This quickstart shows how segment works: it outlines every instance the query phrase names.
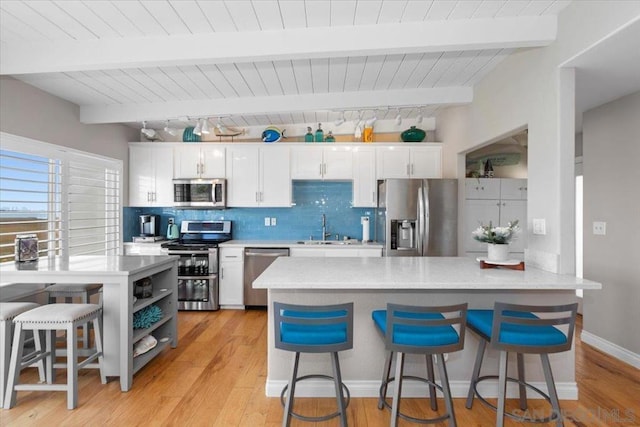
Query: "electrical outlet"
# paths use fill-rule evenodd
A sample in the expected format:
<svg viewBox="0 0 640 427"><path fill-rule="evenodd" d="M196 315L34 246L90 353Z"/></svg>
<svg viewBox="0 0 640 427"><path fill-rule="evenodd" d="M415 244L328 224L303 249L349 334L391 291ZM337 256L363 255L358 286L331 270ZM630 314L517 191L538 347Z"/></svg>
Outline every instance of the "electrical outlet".
<svg viewBox="0 0 640 427"><path fill-rule="evenodd" d="M265 217L264 220L264 226L268 226L267 227L271 225L270 219L269 217Z"/></svg>
<svg viewBox="0 0 640 427"><path fill-rule="evenodd" d="M276 226L277 224L277 219L274 217L272 217L271 220L271 226Z"/></svg>
<svg viewBox="0 0 640 427"><path fill-rule="evenodd" d="M594 221L593 224L593 234L596 235L606 235L606 222L598 221Z"/></svg>
<svg viewBox="0 0 640 427"><path fill-rule="evenodd" d="M533 234L536 235L545 235L546 233L546 223L545 219L533 219Z"/></svg>

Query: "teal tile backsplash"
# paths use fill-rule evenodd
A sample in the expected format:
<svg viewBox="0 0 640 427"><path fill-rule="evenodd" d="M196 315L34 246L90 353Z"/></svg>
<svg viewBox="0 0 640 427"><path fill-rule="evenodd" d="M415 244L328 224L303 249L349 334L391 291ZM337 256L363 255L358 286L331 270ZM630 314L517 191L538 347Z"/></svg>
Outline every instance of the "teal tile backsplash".
<svg viewBox="0 0 640 427"><path fill-rule="evenodd" d="M332 233L332 239L339 233L341 240L344 235L361 240L362 236L360 216L369 216L371 226L370 235L373 236L374 208L355 208L351 207L352 193L352 182L293 181L293 206L289 208L228 208L224 210L200 210L176 209L171 207L159 208L125 207L123 212L124 230L124 241L131 241L133 236L138 235L138 214L156 214L161 216L161 233L165 235L169 218L175 218L177 224L184 220L233 220L233 239L252 240L300 240L307 239L311 236L315 239L321 239L321 215L325 213L327 230ZM265 217L276 218L278 225L266 227L263 222Z"/></svg>

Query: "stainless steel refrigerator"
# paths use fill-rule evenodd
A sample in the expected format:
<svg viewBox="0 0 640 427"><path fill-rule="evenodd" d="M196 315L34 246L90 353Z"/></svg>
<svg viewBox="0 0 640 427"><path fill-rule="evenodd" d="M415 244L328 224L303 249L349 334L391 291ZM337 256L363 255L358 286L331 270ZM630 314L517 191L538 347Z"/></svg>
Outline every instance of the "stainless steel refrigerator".
<svg viewBox="0 0 640 427"><path fill-rule="evenodd" d="M378 193L378 208L376 216L376 240L384 244L383 256L457 256L458 200L458 184L456 179L388 179L379 182Z"/></svg>

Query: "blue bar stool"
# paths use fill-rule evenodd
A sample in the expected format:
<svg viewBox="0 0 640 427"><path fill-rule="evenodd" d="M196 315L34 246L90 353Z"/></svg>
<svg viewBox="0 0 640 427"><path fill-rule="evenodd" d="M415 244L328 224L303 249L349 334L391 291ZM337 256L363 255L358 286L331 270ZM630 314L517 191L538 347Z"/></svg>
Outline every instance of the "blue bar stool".
<svg viewBox="0 0 640 427"><path fill-rule="evenodd" d="M378 409L391 408L391 427L396 426L399 417L409 421L423 424L438 423L449 419L449 426L456 426L455 416L444 356L445 353L461 350L464 346L465 324L467 309L467 304L435 307L424 307L394 304L389 303L386 310L376 310L371 313L375 325L384 336L387 353L379 396ZM431 409L437 410L436 388L443 392L447 414L429 419L420 419L403 414L400 410L400 403L403 379L412 379L427 383L429 386ZM405 353L425 355L427 368L427 378L403 375ZM391 407L386 401L387 387L390 382L394 382L393 402ZM433 355L436 355L441 385L436 384L434 377ZM391 365L394 353L396 353L396 365L395 376L390 378ZM458 332L453 326L458 324Z"/></svg>
<svg viewBox="0 0 640 427"><path fill-rule="evenodd" d="M318 306L297 305L274 302L274 314L275 348L295 352L292 372L288 385L283 388L281 395L281 401L284 407L283 427L289 426L292 417L305 421L320 422L340 416L340 426L347 426L346 409L349 403L350 396L348 388L342 383L338 354L337 352L353 348L353 303ZM321 378L333 380L334 384L338 409L333 414L317 417L311 417L298 414L293 411L296 382L311 378ZM333 377L325 375L313 375L297 376L300 353L331 353ZM285 403L284 394L289 390ZM346 400L343 392L343 388L346 393Z"/></svg>
<svg viewBox="0 0 640 427"><path fill-rule="evenodd" d="M496 302L493 310L468 310L467 326L481 338L477 354L466 404L467 409L471 409L475 395L484 404L497 411L496 426L504 426L504 416L523 422L549 422L555 420L557 426L563 426L559 403L550 365L548 354L565 351L571 348L578 304L547 306L521 305ZM505 413L506 385L507 381L518 383L520 409L527 410L526 393L527 387L535 391L552 405L552 414L544 419ZM525 378L523 354L540 354L548 394L526 382ZM500 351L499 376L479 376L487 342L492 348ZM477 392L477 386L480 381L498 378L498 407L491 404ZM508 377L507 364L509 351L517 353L517 361L518 379ZM566 334L555 326L563 326L567 329ZM538 317L535 313L542 313L544 318Z"/></svg>

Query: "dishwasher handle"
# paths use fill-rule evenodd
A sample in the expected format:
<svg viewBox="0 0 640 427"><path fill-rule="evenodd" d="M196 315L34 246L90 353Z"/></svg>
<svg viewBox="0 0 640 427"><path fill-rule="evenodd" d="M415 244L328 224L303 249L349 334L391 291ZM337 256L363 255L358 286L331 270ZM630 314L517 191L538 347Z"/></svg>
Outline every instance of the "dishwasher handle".
<svg viewBox="0 0 640 427"><path fill-rule="evenodd" d="M245 248L245 256L260 257L274 257L289 256L289 249L286 248L282 249L277 249L255 248Z"/></svg>

